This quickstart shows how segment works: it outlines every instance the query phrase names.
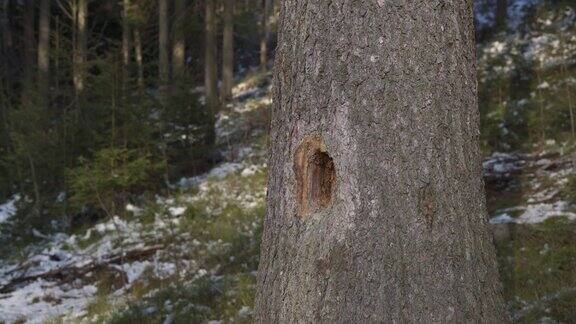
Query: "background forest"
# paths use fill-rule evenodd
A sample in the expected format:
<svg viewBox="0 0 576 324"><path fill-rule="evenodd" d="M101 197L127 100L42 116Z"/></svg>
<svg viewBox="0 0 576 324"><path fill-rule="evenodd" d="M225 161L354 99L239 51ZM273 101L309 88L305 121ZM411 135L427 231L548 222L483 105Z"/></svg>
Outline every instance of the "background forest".
<svg viewBox="0 0 576 324"><path fill-rule="evenodd" d="M271 71L275 45L279 0L0 0L0 322L32 322L188 323L193 322L251 322L266 185L266 157L271 99ZM516 322L576 323L576 176L573 171L576 137L576 4L569 0L475 0L479 108L481 116L481 140L488 205L508 310Z"/></svg>

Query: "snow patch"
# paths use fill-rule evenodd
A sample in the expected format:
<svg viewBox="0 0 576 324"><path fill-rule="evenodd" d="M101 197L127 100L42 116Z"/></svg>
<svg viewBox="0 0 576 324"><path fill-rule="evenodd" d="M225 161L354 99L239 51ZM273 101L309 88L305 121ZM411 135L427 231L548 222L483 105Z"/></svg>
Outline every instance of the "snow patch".
<svg viewBox="0 0 576 324"><path fill-rule="evenodd" d="M571 221L576 220L576 214L568 210L569 204L564 201L559 201L554 203L548 203L532 204L525 207L518 207L514 210L523 210L522 214L516 218L511 217L508 213L503 213L491 218L489 222L492 224L514 223L519 224L536 224L541 223L553 217L564 217Z"/></svg>
<svg viewBox="0 0 576 324"><path fill-rule="evenodd" d="M505 213L504 213L490 219L490 224L501 224L512 223L514 222L514 218L512 218L509 214Z"/></svg>
<svg viewBox="0 0 576 324"><path fill-rule="evenodd" d="M3 204L0 204L0 224L7 222L12 217L17 213L17 209L16 204L21 200L21 196L18 194L14 194L8 201Z"/></svg>
<svg viewBox="0 0 576 324"><path fill-rule="evenodd" d="M28 323L44 323L60 315L77 313L82 311L91 298L96 294L97 288L93 285L87 285L79 288L75 288L70 285L63 285L59 286L54 283L41 280L37 280L9 294L3 295L0 299L0 322L4 321L9 323L24 320Z"/></svg>
<svg viewBox="0 0 576 324"><path fill-rule="evenodd" d="M145 271L152 266L152 263L148 261L136 261L132 263L127 263L122 265L121 268L124 272L125 273L128 280L129 285L130 284L134 282L141 277L144 272Z"/></svg>
<svg viewBox="0 0 576 324"><path fill-rule="evenodd" d="M137 216L141 215L143 211L142 208L140 208L132 204L128 203L125 208L127 212L128 211L131 212L135 215Z"/></svg>
<svg viewBox="0 0 576 324"><path fill-rule="evenodd" d="M171 215L174 216L174 217L179 216L185 213L187 209L187 207L179 206L175 207L169 207L168 209Z"/></svg>

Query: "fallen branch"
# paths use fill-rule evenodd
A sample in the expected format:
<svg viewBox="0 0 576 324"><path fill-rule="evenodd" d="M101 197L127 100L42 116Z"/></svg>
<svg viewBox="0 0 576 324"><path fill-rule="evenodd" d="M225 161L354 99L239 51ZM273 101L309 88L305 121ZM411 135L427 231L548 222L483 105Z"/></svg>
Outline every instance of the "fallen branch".
<svg viewBox="0 0 576 324"><path fill-rule="evenodd" d="M23 283L34 281L39 279L48 280L57 280L63 282L69 282L88 273L106 268L107 268L112 264L122 264L128 261L139 260L146 258L152 255L163 247L162 245L155 245L153 246L130 250L123 253L118 253L106 256L99 261L94 260L80 267L76 266L76 263L63 266L59 268L38 274L27 276L23 276L14 278L7 283L0 287L0 293L8 293L14 290L15 287Z"/></svg>

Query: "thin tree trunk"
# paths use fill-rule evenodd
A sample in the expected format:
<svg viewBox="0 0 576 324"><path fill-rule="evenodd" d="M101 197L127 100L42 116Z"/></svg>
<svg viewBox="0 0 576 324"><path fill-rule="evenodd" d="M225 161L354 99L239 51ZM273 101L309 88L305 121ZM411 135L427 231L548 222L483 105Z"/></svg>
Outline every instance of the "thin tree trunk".
<svg viewBox="0 0 576 324"><path fill-rule="evenodd" d="M537 95L539 99L539 114L541 130L541 144L544 145L546 137L546 128L544 116L544 107L545 105L541 89L540 88L541 83L542 85L541 75L541 71L539 67L537 67L535 73L537 78L537 82L538 84L536 90Z"/></svg>
<svg viewBox="0 0 576 324"><path fill-rule="evenodd" d="M263 72L267 71L268 57L268 45L269 39L270 29L268 21L269 18L270 0L261 0L262 7L261 12L261 26L260 49L260 67Z"/></svg>
<svg viewBox="0 0 576 324"><path fill-rule="evenodd" d="M14 85L15 77L18 73L18 69L22 62L17 57L14 50L13 33L11 21L11 9L9 0L3 0L0 3L0 63L0 78L6 81L8 89L8 92L4 93L0 93L1 97L7 97L13 100ZM8 107L3 107L0 102L0 121L5 113L4 111ZM25 91L21 91L22 102L28 97ZM0 129L0 139L2 136L3 130ZM25 86L29 83L24 82Z"/></svg>
<svg viewBox="0 0 576 324"><path fill-rule="evenodd" d="M217 77L216 56L216 32L215 9L215 2L210 0L205 2L205 59L205 82L206 100L207 106L210 110L212 114L216 114L218 110Z"/></svg>
<svg viewBox="0 0 576 324"><path fill-rule="evenodd" d="M77 97L80 96L84 90L85 86L85 78L87 47L87 20L87 0L77 0L75 25L76 33L76 43L73 55L73 82Z"/></svg>
<svg viewBox="0 0 576 324"><path fill-rule="evenodd" d="M223 19L224 23L223 32L223 50L222 58L223 56L222 71L222 101L225 103L229 101L232 97L232 90L234 79L234 36L233 38L234 30L234 0L225 0L224 7L224 15Z"/></svg>
<svg viewBox="0 0 576 324"><path fill-rule="evenodd" d="M13 140L9 132L8 111L12 110L12 103L8 95L11 90L7 82L7 78L0 78L0 124L3 128L0 131L0 136L5 136L5 148L7 156L14 154L14 149ZM10 164L16 168L16 174L8 173L7 186L4 188L16 188L21 189L22 180L19 163L16 159Z"/></svg>
<svg viewBox="0 0 576 324"><path fill-rule="evenodd" d="M2 40L2 46L6 52L10 52L13 47L13 39L12 30L10 22L10 17L9 10L10 0L2 0L2 7L0 17L0 24Z"/></svg>
<svg viewBox="0 0 576 324"><path fill-rule="evenodd" d="M169 37L168 14L168 0L159 0L159 6L158 10L159 14L159 76L160 82L161 92L163 92L169 81L169 66L168 47Z"/></svg>
<svg viewBox="0 0 576 324"><path fill-rule="evenodd" d="M35 28L35 13L36 15L35 5L33 0L26 0L24 5L23 26L23 31L24 37L23 41L24 47L24 78L22 96L22 102L24 106L28 106L30 103L30 99L34 96L31 96L31 90L33 93L34 78L37 56L35 50L36 45Z"/></svg>
<svg viewBox="0 0 576 324"><path fill-rule="evenodd" d="M488 225L481 171L472 7L472 0L452 1L449 6L438 7L434 2L404 2L393 6L387 1L324 1L293 0L281 2L279 41L275 67L268 194L255 306L255 323L503 323L506 319L496 263L495 251Z"/></svg>
<svg viewBox="0 0 576 324"><path fill-rule="evenodd" d="M35 46L36 43L34 27L35 29L35 14L36 12L33 0L26 0L24 10L24 36L24 51L25 69L26 79L31 80L33 79L34 67L36 63Z"/></svg>
<svg viewBox="0 0 576 324"><path fill-rule="evenodd" d="M39 94L44 106L48 105L49 75L50 58L49 55L50 33L50 0L41 0L40 5L40 12L39 27L37 56L38 72L38 88Z"/></svg>
<svg viewBox="0 0 576 324"><path fill-rule="evenodd" d="M26 156L28 159L31 175L34 193L35 198L34 205L35 213L40 214L41 198L38 182L38 178L36 173L36 169L34 161L27 147Z"/></svg>
<svg viewBox="0 0 576 324"><path fill-rule="evenodd" d="M571 135L573 140L576 139L576 135L574 114L574 110L572 100L572 91L571 91L568 83L566 83L565 88L568 104L570 116L571 131ZM565 64L563 67L565 76L564 80L567 82L566 76L566 74L567 76Z"/></svg>
<svg viewBox="0 0 576 324"><path fill-rule="evenodd" d="M497 31L502 31L506 29L507 17L507 0L497 0L496 4L496 8L495 21Z"/></svg>
<svg viewBox="0 0 576 324"><path fill-rule="evenodd" d="M174 36L172 52L172 60L173 72L174 78L178 79L182 78L185 74L185 38L184 25L186 14L187 0L175 0L175 15Z"/></svg>
<svg viewBox="0 0 576 324"><path fill-rule="evenodd" d="M131 51L131 39L132 29L129 21L130 17L130 0L123 0L122 27L122 76L125 83L129 77L129 70Z"/></svg>
<svg viewBox="0 0 576 324"><path fill-rule="evenodd" d="M137 80L139 88L142 92L144 89L144 81L143 62L142 45L141 40L140 29L138 26L134 28L134 42L135 56L137 68Z"/></svg>
<svg viewBox="0 0 576 324"><path fill-rule="evenodd" d="M59 16L55 16L54 48L54 53L55 59L54 57L55 90L56 93L59 93L60 89L60 49L61 51L60 39L61 29Z"/></svg>
<svg viewBox="0 0 576 324"><path fill-rule="evenodd" d="M568 79L569 75L567 69L567 62L569 61L569 57L564 57L564 54L567 53L565 46L565 38L563 33L561 30L560 34L560 38L561 48L563 52L563 58L560 69L561 69L561 74L563 79L565 83L565 90L568 103L569 112L570 116L571 132L572 140L576 140L576 129L574 116L574 112L572 100L572 93Z"/></svg>

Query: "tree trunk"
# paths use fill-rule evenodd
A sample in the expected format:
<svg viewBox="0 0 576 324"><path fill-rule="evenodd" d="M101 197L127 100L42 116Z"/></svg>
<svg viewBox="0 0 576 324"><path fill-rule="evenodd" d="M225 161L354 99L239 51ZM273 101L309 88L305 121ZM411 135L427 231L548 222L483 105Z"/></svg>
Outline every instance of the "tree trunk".
<svg viewBox="0 0 576 324"><path fill-rule="evenodd" d="M506 320L492 241L488 226L482 179L479 143L479 115L476 98L475 50L471 0L456 1L439 7L435 1L400 2L393 5L388 1L322 1L290 0L281 2L279 43L276 58L274 96L271 129L270 176L255 308L255 321L261 323L321 322L330 323L500 323Z"/></svg>
<svg viewBox="0 0 576 324"><path fill-rule="evenodd" d="M23 85L21 96L22 106L27 107L31 104L31 100L34 96L31 94L35 92L34 83L35 69L37 56L35 50L36 46L35 27L35 16L36 12L34 0L26 0L24 4L23 25L23 42L24 48Z"/></svg>
<svg viewBox="0 0 576 324"><path fill-rule="evenodd" d="M2 45L3 49L7 52L11 51L13 47L13 39L12 30L10 22L10 16L9 12L10 0L2 0L2 7L0 17L0 24L2 40Z"/></svg>
<svg viewBox="0 0 576 324"><path fill-rule="evenodd" d="M123 4L122 25L122 50L123 78L125 83L129 77L129 71L131 48L131 38L132 30L130 22L130 0L123 0Z"/></svg>
<svg viewBox="0 0 576 324"><path fill-rule="evenodd" d="M75 90L77 95L81 95L84 89L87 48L87 32L86 28L87 20L87 0L77 0L76 7L75 27L76 31L76 42L73 54L73 81Z"/></svg>
<svg viewBox="0 0 576 324"><path fill-rule="evenodd" d="M572 101L572 92L570 88L569 75L567 66L570 61L571 50L566 48L566 40L563 31L560 31L559 36L561 56L562 56L560 67L560 74L564 82L564 89L565 89L569 112L570 117L571 133L572 140L576 140L576 127L575 114Z"/></svg>
<svg viewBox="0 0 576 324"><path fill-rule="evenodd" d="M24 57L25 63L24 70L26 83L31 84L33 79L34 69L36 62L35 43L36 43L34 27L35 29L35 14L36 12L34 2L33 0L26 0L24 10L25 10L23 19L24 45Z"/></svg>
<svg viewBox="0 0 576 324"><path fill-rule="evenodd" d="M211 0L207 0L205 3L205 75L205 82L206 102L207 106L213 114L216 114L218 110L217 77L216 56L216 32L215 9L215 3Z"/></svg>
<svg viewBox="0 0 576 324"><path fill-rule="evenodd" d="M546 136L546 124L545 119L544 108L546 104L543 97L542 91L539 86L542 82L541 75L543 70L540 63L535 68L536 79L537 81L536 93L538 100L539 109L540 129L540 144L543 145L545 144Z"/></svg>
<svg viewBox="0 0 576 324"><path fill-rule="evenodd" d="M38 86L40 98L45 106L48 104L49 76L49 70L50 60L49 55L50 33L50 0L41 0L40 5L39 31L38 38L37 62L38 66Z"/></svg>
<svg viewBox="0 0 576 324"><path fill-rule="evenodd" d="M14 76L18 75L18 70L23 62L19 60L15 54L14 47L13 29L12 28L11 5L9 0L2 0L0 3L0 61L2 65L0 69L0 78L6 81L6 86L10 94L13 90L13 83L15 80Z"/></svg>
<svg viewBox="0 0 576 324"><path fill-rule="evenodd" d="M60 21L60 17L56 15L55 19L54 38L54 79L55 93L60 93L60 74L61 42L61 33L62 33Z"/></svg>
<svg viewBox="0 0 576 324"><path fill-rule="evenodd" d="M268 57L268 49L269 35L270 33L268 20L269 18L270 0L262 0L261 24L260 53L260 67L263 72L267 71Z"/></svg>
<svg viewBox="0 0 576 324"><path fill-rule="evenodd" d="M168 0L159 0L159 67L159 72L160 86L162 91L167 86L169 79L169 67L168 46L169 38L168 13Z"/></svg>
<svg viewBox="0 0 576 324"><path fill-rule="evenodd" d="M233 18L234 8L234 0L226 0L224 4L224 15L223 19L224 23L223 32L223 44L222 83L222 102L228 102L232 97L232 90L234 79L234 41L233 37L234 31L234 22Z"/></svg>
<svg viewBox="0 0 576 324"><path fill-rule="evenodd" d="M570 86L568 82L567 81L568 79L565 62L563 62L562 66L562 70L564 70L565 89L568 105L570 117L571 130L572 140L576 139L576 129L574 115L574 110L572 102L572 91L570 90Z"/></svg>
<svg viewBox="0 0 576 324"><path fill-rule="evenodd" d="M502 31L506 29L507 11L507 0L497 0L496 7L495 22L497 31Z"/></svg>
<svg viewBox="0 0 576 324"><path fill-rule="evenodd" d="M175 0L175 15L174 38L173 42L172 55L173 73L174 77L178 79L182 78L185 74L185 38L184 25L186 14L186 9L187 5L186 0Z"/></svg>
<svg viewBox="0 0 576 324"><path fill-rule="evenodd" d="M137 67L137 76L138 80L137 80L139 88L142 91L144 88L144 82L143 63L142 44L141 42L140 29L138 26L134 28L134 40L135 56Z"/></svg>

